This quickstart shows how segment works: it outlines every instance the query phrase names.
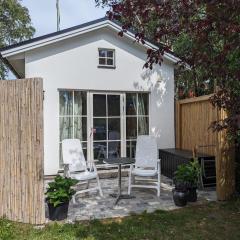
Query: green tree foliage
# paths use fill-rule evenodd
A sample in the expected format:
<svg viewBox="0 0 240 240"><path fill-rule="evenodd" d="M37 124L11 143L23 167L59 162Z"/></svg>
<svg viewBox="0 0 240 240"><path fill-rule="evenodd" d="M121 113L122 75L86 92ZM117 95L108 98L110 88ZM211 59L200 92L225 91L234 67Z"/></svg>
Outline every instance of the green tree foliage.
<svg viewBox="0 0 240 240"><path fill-rule="evenodd" d="M228 116L223 121L214 122L212 126L214 130L219 131L227 128L229 139L236 141L240 144L240 43L240 0L221 0L217 1L195 0L166 0L162 1L150 0L95 0L99 4L109 5L110 9L107 13L109 18L121 21L124 20L122 26L122 30L119 34L121 37L129 28L134 28L138 31L135 35L136 40L144 44L144 39L150 36L155 42L160 43L164 41L165 45L159 44L159 49L148 49L147 54L147 61L144 66L148 68L152 69L154 64L160 64L163 60L162 55L172 49L178 53L181 59L191 67L191 73L185 72L182 79L183 81L187 74L193 81L194 88L196 89L197 83L196 79L202 79L218 86L218 91L211 99L212 103L216 108L227 110ZM189 85L193 84L188 80Z"/></svg>
<svg viewBox="0 0 240 240"><path fill-rule="evenodd" d="M35 29L32 26L30 16L27 8L22 6L21 4L21 0L0 0L0 48L12 44L25 40L30 39L33 35L35 33ZM7 69L5 65L1 62L0 63L0 79L4 79L5 78L7 73Z"/></svg>

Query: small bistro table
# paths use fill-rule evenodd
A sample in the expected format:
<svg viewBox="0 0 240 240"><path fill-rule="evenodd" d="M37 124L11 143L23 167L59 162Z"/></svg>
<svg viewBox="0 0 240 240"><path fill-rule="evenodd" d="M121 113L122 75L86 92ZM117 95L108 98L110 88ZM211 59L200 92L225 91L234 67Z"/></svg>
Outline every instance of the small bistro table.
<svg viewBox="0 0 240 240"><path fill-rule="evenodd" d="M135 163L135 159L131 158L123 157L118 157L116 158L111 158L105 159L102 161L106 164L113 165L117 165L118 167L118 193L116 194L111 194L109 195L115 198L116 198L115 205L122 199L131 199L135 197L128 194L122 194L121 181L121 171L122 165L126 165Z"/></svg>

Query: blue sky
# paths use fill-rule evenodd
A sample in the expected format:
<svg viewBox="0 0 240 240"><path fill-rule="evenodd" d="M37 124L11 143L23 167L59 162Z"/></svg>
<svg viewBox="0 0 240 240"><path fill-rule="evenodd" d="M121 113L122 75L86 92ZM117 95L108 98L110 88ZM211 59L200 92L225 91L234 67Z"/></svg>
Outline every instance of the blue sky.
<svg viewBox="0 0 240 240"><path fill-rule="evenodd" d="M74 26L76 25L103 17L104 17L107 10L105 9L95 7L95 0L60 0L61 22L61 29L63 29ZM35 36L38 36L53 32L57 30L56 23L56 0L22 0L21 2L23 6L26 6L29 10L33 25L36 30Z"/></svg>

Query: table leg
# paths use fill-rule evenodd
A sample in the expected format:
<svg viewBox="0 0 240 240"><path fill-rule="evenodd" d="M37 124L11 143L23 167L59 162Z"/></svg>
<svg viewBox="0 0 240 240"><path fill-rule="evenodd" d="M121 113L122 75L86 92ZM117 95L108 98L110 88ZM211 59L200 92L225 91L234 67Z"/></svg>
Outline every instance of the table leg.
<svg viewBox="0 0 240 240"><path fill-rule="evenodd" d="M119 164L118 167L118 194L111 194L112 197L116 198L114 205L118 205L116 204L122 199L131 199L136 197L126 194L123 195L122 193L121 184L121 164Z"/></svg>

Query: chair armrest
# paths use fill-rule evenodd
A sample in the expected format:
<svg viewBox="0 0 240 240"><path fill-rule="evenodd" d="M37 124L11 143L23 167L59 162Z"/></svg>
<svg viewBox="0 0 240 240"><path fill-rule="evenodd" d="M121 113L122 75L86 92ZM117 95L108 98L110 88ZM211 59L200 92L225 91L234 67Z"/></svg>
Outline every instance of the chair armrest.
<svg viewBox="0 0 240 240"><path fill-rule="evenodd" d="M131 163L133 164L130 164L130 166L129 170L132 171L135 166L135 163Z"/></svg>

